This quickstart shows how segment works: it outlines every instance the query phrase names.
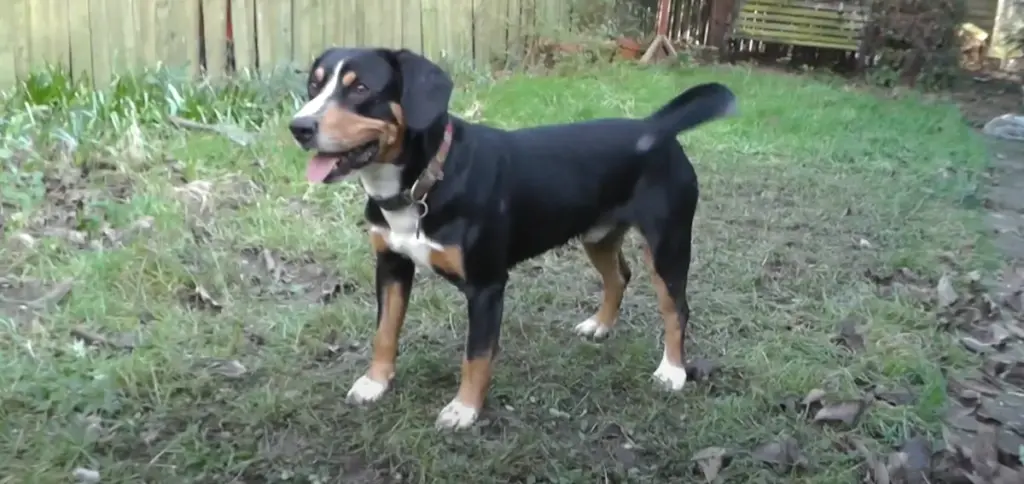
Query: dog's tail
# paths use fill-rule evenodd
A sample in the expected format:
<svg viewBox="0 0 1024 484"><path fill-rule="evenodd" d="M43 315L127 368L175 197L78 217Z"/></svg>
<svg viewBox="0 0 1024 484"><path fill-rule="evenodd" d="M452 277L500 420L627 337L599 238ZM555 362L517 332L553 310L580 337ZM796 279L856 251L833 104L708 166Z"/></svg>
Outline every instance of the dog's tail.
<svg viewBox="0 0 1024 484"><path fill-rule="evenodd" d="M707 122L736 113L736 97L728 87L719 83L706 83L689 88L644 120L650 125L650 130L638 139L636 147L639 154L647 153L666 140L672 139L681 132L689 130Z"/></svg>

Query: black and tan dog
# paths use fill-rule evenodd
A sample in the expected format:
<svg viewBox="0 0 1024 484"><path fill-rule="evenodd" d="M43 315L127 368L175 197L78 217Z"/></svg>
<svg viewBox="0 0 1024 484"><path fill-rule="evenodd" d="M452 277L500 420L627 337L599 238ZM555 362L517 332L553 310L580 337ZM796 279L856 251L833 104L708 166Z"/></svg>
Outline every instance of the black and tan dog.
<svg viewBox="0 0 1024 484"><path fill-rule="evenodd" d="M498 351L505 290L510 267L578 237L603 281L603 298L597 313L575 326L575 332L600 338L613 329L631 272L620 249L625 233L633 227L642 235L664 323L664 351L653 377L671 390L681 390L686 380L684 345L689 312L686 289L691 256L691 231L698 199L698 185L695 171L675 135L731 112L736 102L731 90L713 82L688 89L647 119L608 119L507 131L464 121L447 113L454 83L442 69L420 55L404 50L331 48L313 62L308 81L308 102L294 115L289 128L301 148L315 153L306 168L309 182L334 183L354 175L369 195L364 214L371 225L370 242L376 254L377 327L369 370L355 381L346 398L359 404L380 399L395 376L398 344L417 265L431 269L457 286L468 299L468 331L458 393L437 417L437 427L463 429L477 420L491 381L492 362Z"/></svg>

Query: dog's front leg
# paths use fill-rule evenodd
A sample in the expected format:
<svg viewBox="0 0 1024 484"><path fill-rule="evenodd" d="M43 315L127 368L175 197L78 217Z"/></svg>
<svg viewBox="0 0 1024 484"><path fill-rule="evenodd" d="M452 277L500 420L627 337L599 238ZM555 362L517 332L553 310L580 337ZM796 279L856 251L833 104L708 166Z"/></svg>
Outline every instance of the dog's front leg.
<svg viewBox="0 0 1024 484"><path fill-rule="evenodd" d="M415 264L409 259L388 249L382 235L378 233L371 233L371 241L377 254L376 269L377 329L372 345L372 358L368 371L356 380L347 394L346 400L350 403L357 404L376 401L385 393L395 375L399 338L405 317L415 272Z"/></svg>
<svg viewBox="0 0 1024 484"><path fill-rule="evenodd" d="M479 416L490 385L493 359L498 355L500 328L502 320L506 278L481 284L473 283L466 284L464 291L467 297L468 315L468 331L461 371L460 385L456 396L439 414L436 423L437 428L463 429L471 426Z"/></svg>

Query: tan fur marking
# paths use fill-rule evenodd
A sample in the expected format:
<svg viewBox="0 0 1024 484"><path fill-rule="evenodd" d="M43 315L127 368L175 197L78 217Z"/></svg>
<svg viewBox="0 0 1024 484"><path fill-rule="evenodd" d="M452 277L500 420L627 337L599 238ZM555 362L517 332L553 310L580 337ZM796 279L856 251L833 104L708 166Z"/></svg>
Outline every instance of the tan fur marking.
<svg viewBox="0 0 1024 484"><path fill-rule="evenodd" d="M405 297L400 283L393 283L384 288L381 318L373 341L372 358L371 363L366 375L372 380L383 383L388 383L394 377L398 348L399 338L404 321L408 302Z"/></svg>
<svg viewBox="0 0 1024 484"><path fill-rule="evenodd" d="M464 267L464 260L462 248L458 246L444 246L442 250L432 250L429 256L429 263L437 271L465 279L466 275Z"/></svg>
<svg viewBox="0 0 1024 484"><path fill-rule="evenodd" d="M654 267L653 258L649 247L645 247L644 251L645 259L651 273L664 325L664 345L666 357L670 363L681 368L685 365L685 350L682 345L683 335L682 324L686 323L681 321L675 305L674 299L670 293L664 281L657 273Z"/></svg>
<svg viewBox="0 0 1024 484"><path fill-rule="evenodd" d="M356 73L350 71L343 75L341 81L342 85L346 87L351 86L355 81L357 77Z"/></svg>
<svg viewBox="0 0 1024 484"><path fill-rule="evenodd" d="M332 101L324 111L320 124L320 132L330 140L329 144L338 144L340 150L347 150L374 141L381 143L382 153L398 141L399 126L377 119L361 116L349 110L342 108Z"/></svg>
<svg viewBox="0 0 1024 484"><path fill-rule="evenodd" d="M396 161L401 153L404 147L403 143L405 131L404 118L404 113L399 104L393 102L389 104L396 121L394 128L394 133L392 142L382 146L381 162L386 163L390 163Z"/></svg>
<svg viewBox="0 0 1024 484"><path fill-rule="evenodd" d="M325 71L323 67L317 67L313 72L313 78L316 82L320 82L324 80Z"/></svg>
<svg viewBox="0 0 1024 484"><path fill-rule="evenodd" d="M631 276L629 268L622 253L621 248L624 238L624 232L612 233L603 240L597 243L584 243L583 246L588 257L592 264L598 271L602 280L603 295L601 304L593 319L605 329L610 330L616 323L620 310L625 290Z"/></svg>
<svg viewBox="0 0 1024 484"><path fill-rule="evenodd" d="M463 404L474 409L482 409L490 385L492 373L493 353L488 353L472 360L464 359L462 364L460 385L457 394L456 399Z"/></svg>
<svg viewBox="0 0 1024 484"><path fill-rule="evenodd" d="M385 239L383 235L377 232L370 232L370 242L374 252L378 254L387 251L388 247Z"/></svg>

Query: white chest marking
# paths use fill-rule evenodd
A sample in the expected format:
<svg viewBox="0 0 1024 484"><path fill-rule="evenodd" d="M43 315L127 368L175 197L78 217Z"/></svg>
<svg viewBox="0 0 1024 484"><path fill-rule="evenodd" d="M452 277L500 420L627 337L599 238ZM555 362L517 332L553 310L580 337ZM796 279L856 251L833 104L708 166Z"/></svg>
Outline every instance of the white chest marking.
<svg viewBox="0 0 1024 484"><path fill-rule="evenodd" d="M391 231L384 227L372 226L371 231L382 235L388 247L393 251L404 255L423 268L433 269L430 259L432 253L445 250L443 246L421 234L418 235L414 233L408 234Z"/></svg>
<svg viewBox="0 0 1024 484"><path fill-rule="evenodd" d="M417 230L419 221L418 207L414 205L395 211L381 211L389 227L371 226L371 231L382 235L389 248L409 258L424 268L431 268L430 257L432 252L445 250L442 245L428 238ZM368 167L360 172L360 179L366 192L373 197L386 197L395 195L401 190L400 181L400 167L387 164L379 164Z"/></svg>

